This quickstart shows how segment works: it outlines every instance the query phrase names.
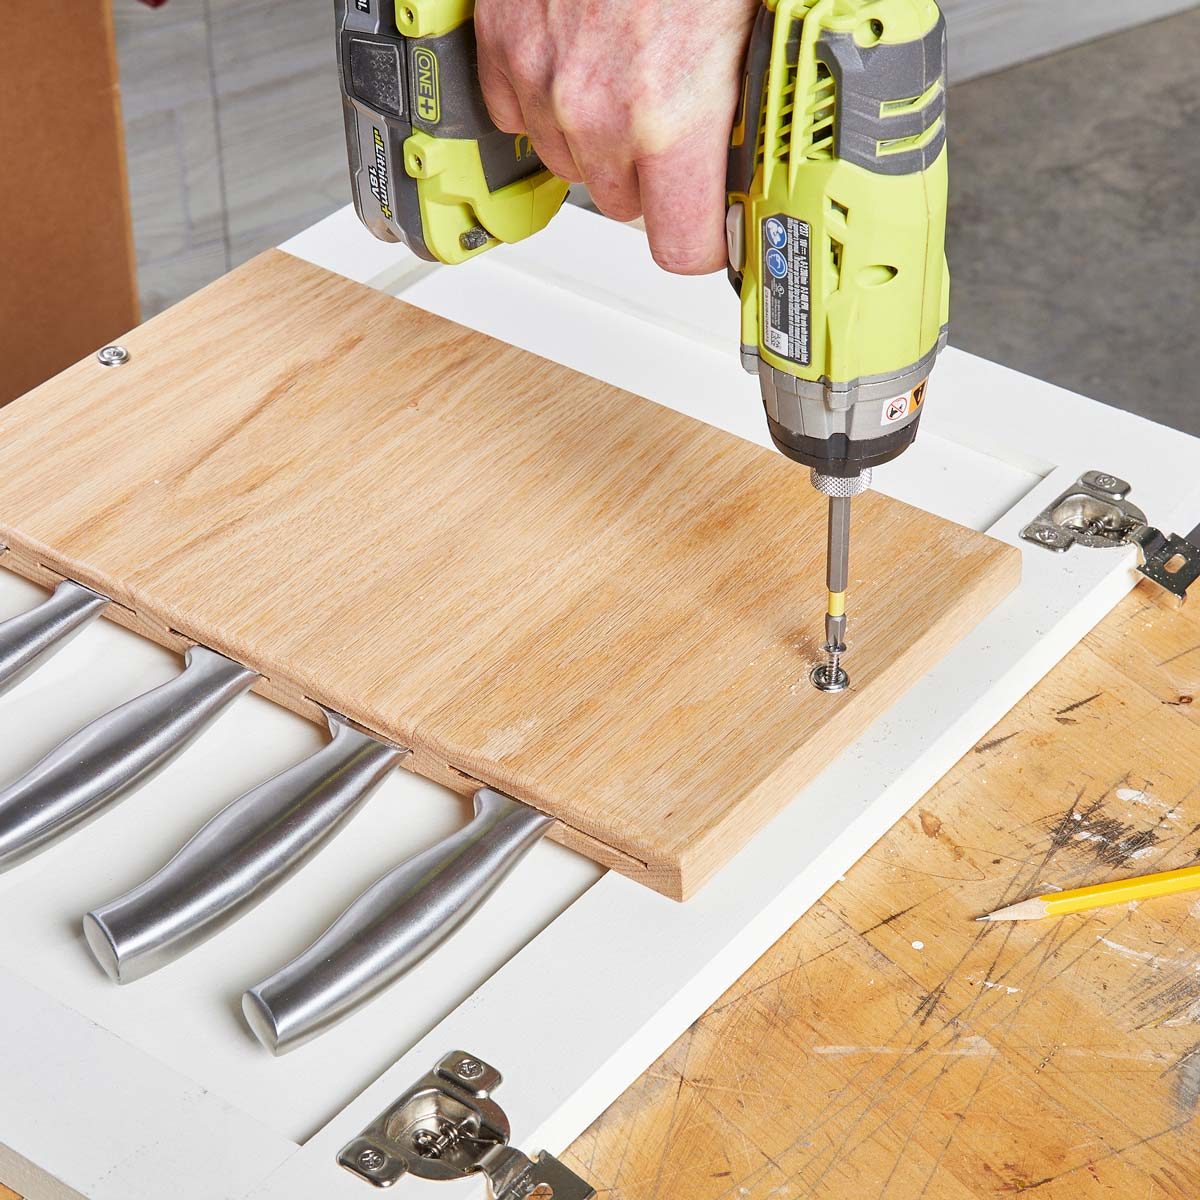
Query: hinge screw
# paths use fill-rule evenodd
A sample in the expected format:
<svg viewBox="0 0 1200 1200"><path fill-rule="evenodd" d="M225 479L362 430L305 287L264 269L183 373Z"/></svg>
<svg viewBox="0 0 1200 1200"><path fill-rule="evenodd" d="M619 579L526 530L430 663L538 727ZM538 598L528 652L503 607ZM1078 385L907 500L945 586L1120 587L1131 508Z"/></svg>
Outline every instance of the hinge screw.
<svg viewBox="0 0 1200 1200"><path fill-rule="evenodd" d="M462 1058L456 1066L456 1073L465 1080L473 1080L478 1078L483 1074L484 1070L483 1064L477 1060L470 1058Z"/></svg>
<svg viewBox="0 0 1200 1200"><path fill-rule="evenodd" d="M102 348L97 354L97 360L102 365L108 367L123 365L129 361L130 355L127 349L119 345L109 345Z"/></svg>
<svg viewBox="0 0 1200 1200"><path fill-rule="evenodd" d="M358 1157L358 1164L366 1170L375 1171L381 1168L386 1162L386 1156L379 1150L372 1148L362 1150Z"/></svg>
<svg viewBox="0 0 1200 1200"><path fill-rule="evenodd" d="M1102 490L1108 490L1114 488L1118 482L1115 477L1105 474L1099 474L1094 479L1095 486Z"/></svg>

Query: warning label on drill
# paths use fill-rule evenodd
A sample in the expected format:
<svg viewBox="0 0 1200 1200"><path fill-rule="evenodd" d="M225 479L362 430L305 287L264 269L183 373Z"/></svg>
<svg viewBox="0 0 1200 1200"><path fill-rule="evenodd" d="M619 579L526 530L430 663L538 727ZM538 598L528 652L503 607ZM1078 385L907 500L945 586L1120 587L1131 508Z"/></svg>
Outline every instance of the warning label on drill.
<svg viewBox="0 0 1200 1200"><path fill-rule="evenodd" d="M811 256L809 224L785 214L765 218L762 224L762 262L761 279L763 291L762 317L764 346L771 352L802 365L811 363Z"/></svg>
<svg viewBox="0 0 1200 1200"><path fill-rule="evenodd" d="M894 398L884 403L881 409L881 424L885 425L899 422L918 410L924 401L928 380L922 382L909 394L905 394Z"/></svg>

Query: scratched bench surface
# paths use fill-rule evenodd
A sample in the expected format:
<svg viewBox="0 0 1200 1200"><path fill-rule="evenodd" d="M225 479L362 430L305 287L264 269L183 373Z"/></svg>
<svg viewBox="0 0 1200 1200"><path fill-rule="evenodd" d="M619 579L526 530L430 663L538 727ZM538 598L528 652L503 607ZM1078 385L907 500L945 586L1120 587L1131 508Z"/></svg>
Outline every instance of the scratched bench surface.
<svg viewBox="0 0 1200 1200"><path fill-rule="evenodd" d="M1200 1145L1195 1134L1200 1075L1200 893L1037 923L979 926L974 916L1039 892L1189 865L1200 853L1200 613L1142 585L996 727L574 1145L566 1158L611 1200L883 1200L952 1200L1031 1193L1041 1200L1136 1197L1140 1200L1193 1200L1200 1192Z"/></svg>
<svg viewBox="0 0 1200 1200"><path fill-rule="evenodd" d="M264 693L313 716L315 700L414 750L414 768L465 790L483 780L560 818L559 838L669 894L683 897L726 859L1017 583L1020 556L1013 548L875 494L857 504L852 588L855 686L842 696L822 696L807 684L824 606L824 505L803 470L772 452L273 251L127 336L128 364L109 369L88 358L0 414L0 535L7 564L37 579L71 576L115 598L112 616L174 647L199 640L262 672Z"/></svg>

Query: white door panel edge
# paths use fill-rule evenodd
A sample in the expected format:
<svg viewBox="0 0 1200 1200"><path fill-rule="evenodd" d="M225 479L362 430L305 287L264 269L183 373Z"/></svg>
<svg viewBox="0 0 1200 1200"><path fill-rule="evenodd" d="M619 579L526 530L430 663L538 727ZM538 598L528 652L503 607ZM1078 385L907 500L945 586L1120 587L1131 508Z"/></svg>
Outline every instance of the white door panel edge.
<svg viewBox="0 0 1200 1200"><path fill-rule="evenodd" d="M261 1157L255 1149L265 1124L214 1088L202 1093L184 1076L74 1011L61 998L24 1008L20 1032L0 1024L0 1064L15 1061L40 1082L28 1107L0 1080L0 1174L21 1155L45 1174L29 1173L29 1198L63 1197L112 1173L121 1189L94 1191L99 1200L159 1200L175 1145L199 1196L302 1200L366 1197L370 1187L335 1165L336 1151L452 1047L480 1053L506 1076L495 1096L512 1120L516 1146L560 1151L1070 648L1135 582L1132 551L1074 551L1058 556L1021 543L1025 571L1020 587L686 905L675 904L615 874L606 874L545 926L529 917L531 940L397 1058L381 1049L380 1074L311 1137L291 1140L268 1127ZM768 442L756 382L737 365L735 299L725 279L683 280L666 277L650 261L638 232L568 208L539 237L448 271L420 263L403 249L372 240L346 208L286 244L288 251L757 441ZM1016 543L1019 527L1084 470L1101 467L1132 480L1134 500L1157 522L1189 527L1200 514L1197 441L953 350L941 362L916 448L878 477L883 490ZM94 1141L47 1137L44 1130L92 1120L113 1072L145 1080L145 1088L124 1088L100 1121L109 1136ZM334 1030L344 1047L379 1036L386 999ZM399 1196L484 1196L483 1184L437 1185L405 1180ZM179 1122L202 1110L207 1123L191 1144L178 1141ZM7 1015L12 972L0 958L0 1015ZM132 1149L145 1143L160 1148L144 1168ZM76 1047L74 1062L45 1052L59 1043ZM306 1087L325 1082L319 1054ZM288 1059L263 1062L286 1071Z"/></svg>

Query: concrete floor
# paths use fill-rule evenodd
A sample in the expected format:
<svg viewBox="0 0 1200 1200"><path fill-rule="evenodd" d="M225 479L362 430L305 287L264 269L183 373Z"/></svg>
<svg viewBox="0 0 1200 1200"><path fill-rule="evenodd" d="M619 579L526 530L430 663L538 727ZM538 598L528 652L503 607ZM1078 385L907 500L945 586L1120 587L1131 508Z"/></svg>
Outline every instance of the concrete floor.
<svg viewBox="0 0 1200 1200"><path fill-rule="evenodd" d="M956 346L1200 435L1200 306L1196 279L1200 256L1200 8L950 88L952 202L949 251L954 279L951 340ZM300 4L278 20L279 0L181 0L154 11L133 0L114 0L141 290L147 316L349 201L328 4Z"/></svg>
<svg viewBox="0 0 1200 1200"><path fill-rule="evenodd" d="M951 219L948 246L952 276L951 344L1117 406L1200 435L1200 10L1194 10L950 89Z"/></svg>

